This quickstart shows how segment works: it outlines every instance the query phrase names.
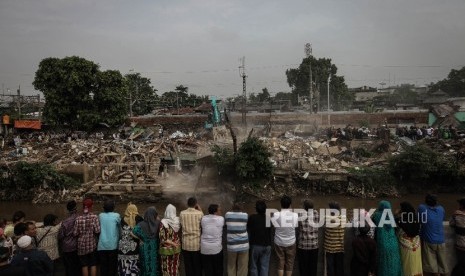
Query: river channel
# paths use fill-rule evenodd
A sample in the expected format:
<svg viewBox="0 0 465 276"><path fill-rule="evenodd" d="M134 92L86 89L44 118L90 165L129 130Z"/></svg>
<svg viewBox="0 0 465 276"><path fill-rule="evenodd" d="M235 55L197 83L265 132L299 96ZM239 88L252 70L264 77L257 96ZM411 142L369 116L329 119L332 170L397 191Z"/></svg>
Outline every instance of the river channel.
<svg viewBox="0 0 465 276"><path fill-rule="evenodd" d="M21 210L26 213L26 219L41 222L45 215L51 213L57 215L60 220L66 217L66 204L33 204L30 202L0 202L0 218L5 218L10 221L14 211ZM363 208L368 209L376 207L381 199L365 199L336 195L329 195L323 196L318 196L308 197L313 200L316 209L327 208L329 201L336 201L340 203L343 209L345 207L350 215L352 209L359 208ZM141 215L148 206L155 206L162 217L167 203L173 203L177 208L178 212L186 208L186 198L175 198L171 199L166 199L158 203L137 203ZM465 194L438 194L439 203L446 209L446 219L449 219L452 214L458 207L457 199L465 196ZM403 196L399 198L384 198L391 202L394 210L398 209L401 201L408 201L416 207L424 201L424 195L414 195L412 194ZM210 197L206 198L199 197L197 198L205 213L209 204L216 203L222 205L222 209L225 213L229 209L232 203L227 197L218 197L221 199L216 200ZM254 200L249 200L243 204L244 210L250 214L255 212L254 207ZM117 201L116 211L123 215L127 203ZM301 202L306 198L302 197L294 197L292 207L295 208L301 208ZM94 213L99 213L103 211L102 202L96 202L93 209ZM279 200L267 202L268 208L272 208L279 209ZM81 208L77 210L81 211Z"/></svg>

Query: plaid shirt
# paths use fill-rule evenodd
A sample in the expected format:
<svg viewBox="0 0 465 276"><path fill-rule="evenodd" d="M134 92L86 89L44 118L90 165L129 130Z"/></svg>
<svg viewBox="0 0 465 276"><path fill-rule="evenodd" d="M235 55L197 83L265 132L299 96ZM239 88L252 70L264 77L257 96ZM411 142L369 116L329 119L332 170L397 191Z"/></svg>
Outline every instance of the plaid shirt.
<svg viewBox="0 0 465 276"><path fill-rule="evenodd" d="M74 236L77 236L77 247L78 255L85 255L90 253L96 250L97 243L96 234L100 234L100 226L98 218L95 214L91 213L87 213L82 215L77 218L74 227Z"/></svg>
<svg viewBox="0 0 465 276"><path fill-rule="evenodd" d="M301 249L307 250L316 249L318 248L318 228L316 227L311 226L308 219L312 219L310 216L308 218L302 221L299 221L298 229L299 231L298 244L298 248ZM317 210L313 210L313 217L313 221L317 224L319 220L319 215Z"/></svg>

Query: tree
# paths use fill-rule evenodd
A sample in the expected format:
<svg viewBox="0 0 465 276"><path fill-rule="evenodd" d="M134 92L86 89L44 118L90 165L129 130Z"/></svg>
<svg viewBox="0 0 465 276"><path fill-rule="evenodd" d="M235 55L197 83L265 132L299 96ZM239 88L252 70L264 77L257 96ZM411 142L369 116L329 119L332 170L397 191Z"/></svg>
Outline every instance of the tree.
<svg viewBox="0 0 465 276"><path fill-rule="evenodd" d="M251 93L249 93L248 102L249 103L254 103L258 101L257 95L253 92Z"/></svg>
<svg viewBox="0 0 465 276"><path fill-rule="evenodd" d="M257 95L257 99L259 103L266 101L270 99L270 93L269 93L267 88L266 87L262 89L262 92Z"/></svg>
<svg viewBox="0 0 465 276"><path fill-rule="evenodd" d="M143 115L151 113L155 106L155 103L157 99L156 90L155 88L151 86L151 82L149 78L142 77L140 73L133 73L125 75L129 92L129 97L131 102L132 112L133 116ZM129 98L128 103L129 105Z"/></svg>
<svg viewBox="0 0 465 276"><path fill-rule="evenodd" d="M187 107L197 107L202 103L208 101L208 96L198 96L194 94L188 94L188 87L181 85L177 85L174 91L164 92L160 98L160 101L164 107L171 108L176 108L179 106L180 108Z"/></svg>
<svg viewBox="0 0 465 276"><path fill-rule="evenodd" d="M249 186L254 189L262 187L263 183L271 179L273 172L273 166L270 160L271 154L267 147L256 137L252 137L243 142L240 146L238 151L235 155L232 150L228 148L222 148L218 146L214 146L211 150L215 153L214 157L220 173L223 177L233 181L235 183L236 191L240 192L242 184Z"/></svg>
<svg viewBox="0 0 465 276"><path fill-rule="evenodd" d="M41 91L45 97L44 116L48 122L59 125L66 124L78 127L84 125L84 120L78 115L91 111L91 106L92 100L89 93L95 93L96 85L96 77L99 70L99 66L93 62L76 56L61 58L48 58L44 59L40 62L38 70L36 72L33 84L35 89Z"/></svg>
<svg viewBox="0 0 465 276"><path fill-rule="evenodd" d="M66 124L78 129L88 129L100 122L104 122L112 126L115 126L122 123L126 116L124 105L125 99L126 87L125 82L121 75L118 71L107 71L103 72L99 71L99 66L93 62L76 56L61 58L47 58L42 60L36 73L33 84L35 89L41 91L45 97L44 116L47 122L57 125L61 125Z"/></svg>
<svg viewBox="0 0 465 276"><path fill-rule="evenodd" d="M327 84L328 76L331 75L330 84L330 99L331 109L336 110L341 110L349 108L354 99L354 95L348 91L347 85L345 83L344 77L337 75L337 67L331 63L331 59L325 58L316 59L312 56L304 59L298 68L293 68L286 70L287 81L292 90L293 97L292 98L293 104L297 104L298 97L309 96L309 69L311 63L313 84L313 91L320 91L319 104L321 106L327 106L327 97L324 97L327 91ZM316 103L318 99L315 92L313 101Z"/></svg>
<svg viewBox="0 0 465 276"><path fill-rule="evenodd" d="M128 112L127 96L128 90L126 81L119 71L113 70L98 73L97 81L98 85L94 97L94 102L95 110L99 117L98 119L98 123L105 123L111 126L116 126L122 123L127 116Z"/></svg>
<svg viewBox="0 0 465 276"><path fill-rule="evenodd" d="M438 82L432 86L431 91L434 92L440 89L447 93L452 97L465 97L465 66L458 70L452 69L449 73L447 78Z"/></svg>
<svg viewBox="0 0 465 276"><path fill-rule="evenodd" d="M271 154L268 149L259 139L255 137L251 137L241 144L237 153L235 156L235 170L237 175L241 180L249 182L253 186L255 187L260 184L260 182L264 180L268 180L272 177L273 169L272 164L270 160Z"/></svg>

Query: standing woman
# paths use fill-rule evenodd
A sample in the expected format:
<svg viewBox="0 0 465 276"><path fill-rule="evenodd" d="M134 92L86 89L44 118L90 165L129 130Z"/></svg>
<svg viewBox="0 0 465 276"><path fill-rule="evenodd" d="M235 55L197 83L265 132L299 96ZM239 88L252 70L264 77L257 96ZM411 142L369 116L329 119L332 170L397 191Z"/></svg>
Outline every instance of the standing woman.
<svg viewBox="0 0 465 276"><path fill-rule="evenodd" d="M399 214L396 219L398 227L398 234L401 258L404 276L419 276L423 275L421 253L421 244L419 235L420 229L420 224L417 218L417 214L414 207L409 202L402 202L400 205L401 209Z"/></svg>
<svg viewBox="0 0 465 276"><path fill-rule="evenodd" d="M395 224L391 208L391 204L387 201L382 200L379 204L378 208L375 212L372 217L373 222L378 226L375 231L375 238L377 245L377 250L378 254L377 258L378 264L378 271L377 276L402 276L402 270L398 243L394 228ZM381 220L383 217L384 221Z"/></svg>
<svg viewBox="0 0 465 276"><path fill-rule="evenodd" d="M134 276L139 275L139 247L138 240L132 232L137 223L140 218L141 222L143 219L138 212L137 206L131 203L129 203L125 211L123 219L121 223L121 235L118 246L118 270L119 276Z"/></svg>
<svg viewBox="0 0 465 276"><path fill-rule="evenodd" d="M145 212L144 216L144 220L135 226L132 233L140 239L140 276L157 276L157 262L158 240L158 231L160 222L158 219L158 214L154 206L150 206Z"/></svg>
<svg viewBox="0 0 465 276"><path fill-rule="evenodd" d="M181 227L179 217L176 216L176 208L170 203L166 208L165 212L164 217L161 221L159 234L160 242L160 248L159 252L161 256L161 269L163 276L179 276L179 259L181 250L180 235L181 235L180 230Z"/></svg>

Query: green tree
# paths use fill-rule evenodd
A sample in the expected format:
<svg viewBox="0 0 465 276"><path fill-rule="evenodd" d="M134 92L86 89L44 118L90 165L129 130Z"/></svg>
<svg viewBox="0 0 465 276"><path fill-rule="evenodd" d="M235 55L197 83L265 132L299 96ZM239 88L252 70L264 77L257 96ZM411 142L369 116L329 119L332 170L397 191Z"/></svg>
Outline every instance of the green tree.
<svg viewBox="0 0 465 276"><path fill-rule="evenodd" d="M447 93L452 97L465 97L465 66L458 70L452 69L449 73L447 78L438 82L431 87L431 91L434 92L440 89Z"/></svg>
<svg viewBox="0 0 465 276"><path fill-rule="evenodd" d="M126 119L128 112L128 101L126 100L128 91L126 81L119 71L113 70L107 70L109 71L100 72L97 77L97 88L94 97L94 105L95 109L94 111L98 116L99 123L102 122L112 126L116 126L122 123Z"/></svg>
<svg viewBox="0 0 465 276"><path fill-rule="evenodd" d="M151 113L155 106L157 98L156 89L152 86L149 78L142 77L140 73L133 73L125 75L129 92L129 94L132 105L132 112L133 116L143 115Z"/></svg>
<svg viewBox="0 0 465 276"><path fill-rule="evenodd" d="M269 180L273 174L273 166L270 160L271 154L267 147L256 137L252 137L243 142L240 146L238 151L235 155L231 149L214 146L212 149L219 173L224 177L230 179L235 183L236 191L240 193L241 188L241 184L246 185L254 189L262 187L263 183Z"/></svg>
<svg viewBox="0 0 465 276"><path fill-rule="evenodd" d="M415 145L417 146L406 147L404 152L401 153L390 158L388 168L390 173L405 187L412 190L432 187L432 185L442 183L452 183L459 172L453 160L449 160L444 156L423 145Z"/></svg>
<svg viewBox="0 0 465 276"><path fill-rule="evenodd" d="M259 103L266 101L268 101L269 100L271 95L270 94L267 88L266 87L262 89L262 92L257 95L257 99Z"/></svg>
<svg viewBox="0 0 465 276"><path fill-rule="evenodd" d="M160 98L159 101L163 107L168 108L176 108L179 106L180 108L185 107L196 107L203 103L208 101L208 96L198 96L194 94L188 94L188 87L182 86L184 85L176 86L175 91L171 91L163 93Z"/></svg>
<svg viewBox="0 0 465 276"><path fill-rule="evenodd" d="M44 116L49 123L56 124L68 124L77 127L81 127L86 124L85 119L79 115L92 111L92 100L89 93L95 93L96 89L96 77L99 71L99 66L93 62L76 56L61 58L48 58L44 59L40 62L39 67L35 74L35 78L33 84L35 89L41 91L45 97Z"/></svg>
<svg viewBox="0 0 465 276"><path fill-rule="evenodd" d="M249 103L256 103L258 100L257 95L253 92L251 93L249 93L248 102Z"/></svg>
<svg viewBox="0 0 465 276"><path fill-rule="evenodd" d="M332 110L343 110L350 107L354 99L354 95L348 91L347 85L345 83L344 77L337 75L337 67L331 63L331 59L325 58L316 59L312 56L304 59L298 68L293 68L286 70L287 81L292 90L293 98L292 97L293 104L297 104L298 96L309 96L309 69L311 63L313 84L313 92L317 89L323 94L326 94L327 90L327 84L328 76L331 75L330 84L330 102ZM322 95L320 97L320 106L327 106L327 98ZM317 98L313 98L314 102L316 102Z"/></svg>
<svg viewBox="0 0 465 276"><path fill-rule="evenodd" d="M241 180L246 181L255 186L261 181L265 180L269 180L272 176L273 168L272 164L270 160L271 154L268 149L259 139L255 137L251 137L241 144L235 157L235 170L237 175Z"/></svg>
<svg viewBox="0 0 465 276"><path fill-rule="evenodd" d="M47 122L58 125L68 124L77 129L88 129L98 123L103 122L113 126L120 124L124 121L126 115L124 106L126 89L125 82L121 75L118 71L109 71L101 72L98 65L93 62L76 56L61 58L47 58L42 60L36 73L33 84L35 89L43 92L46 101L44 109L44 116Z"/></svg>

